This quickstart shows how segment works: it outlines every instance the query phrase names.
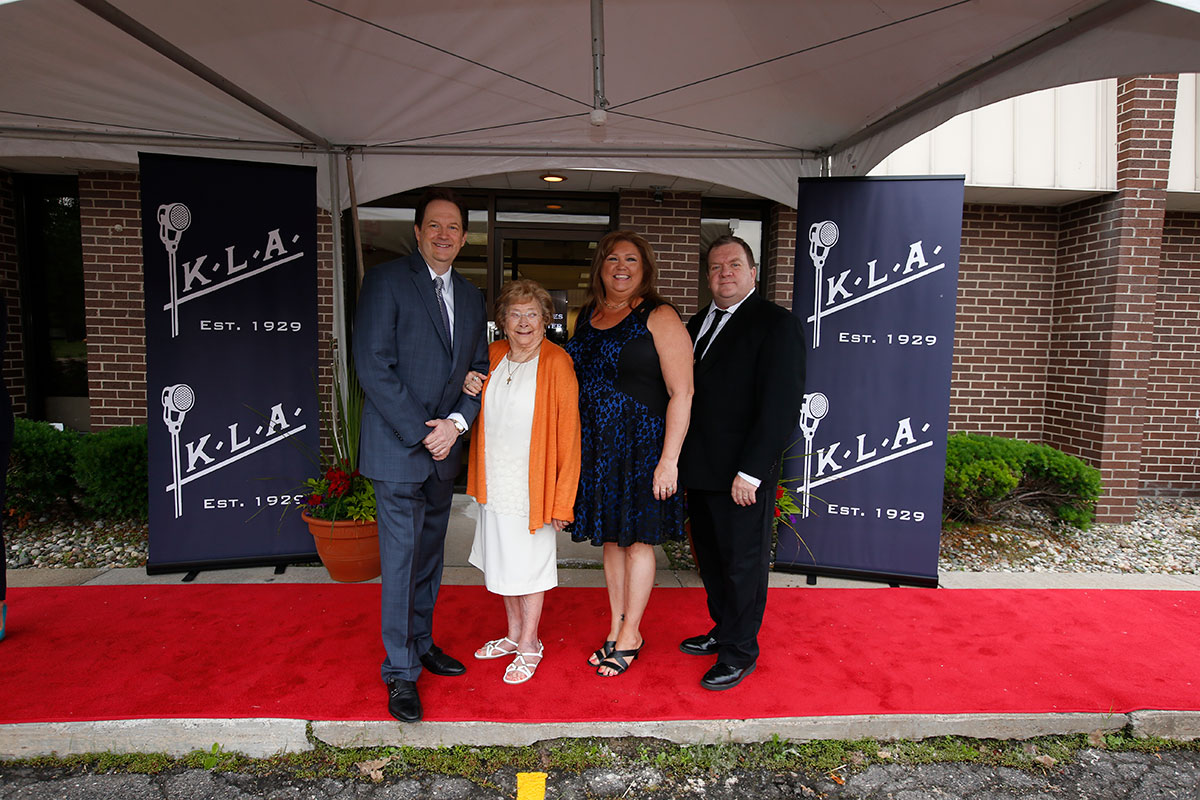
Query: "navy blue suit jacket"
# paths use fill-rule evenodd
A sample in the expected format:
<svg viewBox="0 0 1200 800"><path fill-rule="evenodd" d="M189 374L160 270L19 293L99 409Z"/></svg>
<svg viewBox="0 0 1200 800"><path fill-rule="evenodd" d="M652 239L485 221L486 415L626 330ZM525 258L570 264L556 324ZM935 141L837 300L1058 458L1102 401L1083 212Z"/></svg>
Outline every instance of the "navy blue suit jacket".
<svg viewBox="0 0 1200 800"><path fill-rule="evenodd" d="M359 297L353 351L358 378L365 392L359 455L359 471L370 479L401 483L422 483L435 471L443 481L455 477L461 465L461 437L444 460L436 462L421 443L431 430L425 423L458 411L470 425L478 413L481 401L462 392L465 375L471 369L487 374L486 311L482 293L454 270L450 270L455 306L453 348L447 340L428 267L418 250L408 256L381 264L367 271Z"/></svg>

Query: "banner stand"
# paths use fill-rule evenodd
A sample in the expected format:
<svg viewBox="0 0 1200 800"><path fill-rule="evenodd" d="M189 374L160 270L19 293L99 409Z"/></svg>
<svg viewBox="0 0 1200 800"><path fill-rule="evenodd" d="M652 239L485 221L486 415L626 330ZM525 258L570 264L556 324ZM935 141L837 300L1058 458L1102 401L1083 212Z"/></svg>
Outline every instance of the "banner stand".
<svg viewBox="0 0 1200 800"><path fill-rule="evenodd" d="M318 372L318 313L316 169L310 167L141 153L139 163L143 244L149 496L149 553L146 574L186 572L185 581L203 570L318 562L314 541L298 511L309 495L303 481L319 473L320 432L319 397L313 378Z"/></svg>
<svg viewBox="0 0 1200 800"><path fill-rule="evenodd" d="M775 569L803 574L933 587L937 585L964 188L963 176L803 178L798 183L795 314L801 317L807 336L807 372L799 422L784 460L780 485L792 492L799 512L779 529Z"/></svg>
<svg viewBox="0 0 1200 800"><path fill-rule="evenodd" d="M287 567L293 565L298 566L310 563L319 564L321 560L315 550L310 554L298 553L293 555L274 557L260 557L192 562L147 564L146 575L156 575L176 573L185 573L180 582L192 582L201 571L266 567L273 567L276 575L285 574Z"/></svg>
<svg viewBox="0 0 1200 800"><path fill-rule="evenodd" d="M892 588L907 586L922 588L940 588L938 577L931 578L924 576L902 575L872 571L834 568L815 565L781 564L777 561L773 568L774 572L806 575L806 583L811 586L816 586L819 577L886 583Z"/></svg>

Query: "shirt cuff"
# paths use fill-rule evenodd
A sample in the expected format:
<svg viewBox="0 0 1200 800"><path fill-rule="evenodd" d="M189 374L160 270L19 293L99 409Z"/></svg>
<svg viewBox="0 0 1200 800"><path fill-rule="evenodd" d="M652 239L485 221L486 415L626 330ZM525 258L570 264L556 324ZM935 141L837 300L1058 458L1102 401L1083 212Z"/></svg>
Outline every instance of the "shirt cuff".
<svg viewBox="0 0 1200 800"><path fill-rule="evenodd" d="M453 412L448 415L446 419L459 422L463 426L464 430L469 430L469 426L461 413L457 412Z"/></svg>
<svg viewBox="0 0 1200 800"><path fill-rule="evenodd" d="M756 478L740 471L736 474L741 478L752 485L756 488L760 487L762 482L761 479Z"/></svg>

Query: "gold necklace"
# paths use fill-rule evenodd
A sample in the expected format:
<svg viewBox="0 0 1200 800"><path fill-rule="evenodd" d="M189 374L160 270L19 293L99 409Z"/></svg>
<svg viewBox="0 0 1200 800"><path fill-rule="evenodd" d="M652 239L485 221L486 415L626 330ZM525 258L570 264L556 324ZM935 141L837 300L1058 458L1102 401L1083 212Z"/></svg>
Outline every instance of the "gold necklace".
<svg viewBox="0 0 1200 800"><path fill-rule="evenodd" d="M517 370L526 363L528 363L528 360L520 362L514 362L510 357L506 359L508 368L507 373L506 386L511 384L514 376Z"/></svg>
<svg viewBox="0 0 1200 800"><path fill-rule="evenodd" d="M602 298L601 301L603 305L611 310L617 310L621 309L625 307L629 304L629 300L622 301L621 303L615 304L611 303L606 299Z"/></svg>

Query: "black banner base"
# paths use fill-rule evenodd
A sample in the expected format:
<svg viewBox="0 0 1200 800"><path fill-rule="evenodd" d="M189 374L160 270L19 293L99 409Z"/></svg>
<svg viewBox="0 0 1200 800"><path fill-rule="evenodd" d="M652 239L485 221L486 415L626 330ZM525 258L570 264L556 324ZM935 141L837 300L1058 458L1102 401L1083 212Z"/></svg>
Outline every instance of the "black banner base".
<svg viewBox="0 0 1200 800"><path fill-rule="evenodd" d="M808 585L816 585L817 577L837 578L886 583L895 588L904 585L923 588L939 588L938 579L921 576L875 572L814 565L786 564L775 563L772 571L806 575Z"/></svg>
<svg viewBox="0 0 1200 800"><path fill-rule="evenodd" d="M261 567L274 567L276 575L282 574L287 566L320 561L319 555L314 552L267 557L257 557L201 561L147 564L146 575L157 575L175 573L185 573L182 582L192 582L201 571Z"/></svg>

